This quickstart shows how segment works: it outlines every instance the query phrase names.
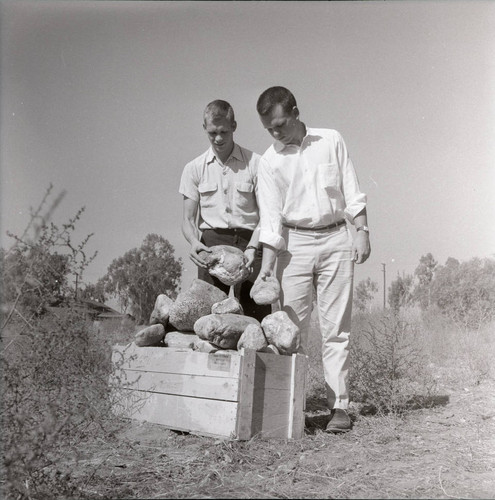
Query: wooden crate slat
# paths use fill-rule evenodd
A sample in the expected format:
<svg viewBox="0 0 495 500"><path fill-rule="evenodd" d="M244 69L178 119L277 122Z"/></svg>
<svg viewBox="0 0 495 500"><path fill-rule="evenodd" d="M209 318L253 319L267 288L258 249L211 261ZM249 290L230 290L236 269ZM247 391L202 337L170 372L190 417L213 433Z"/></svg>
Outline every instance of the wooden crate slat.
<svg viewBox="0 0 495 500"><path fill-rule="evenodd" d="M134 370L163 372L184 374L233 378L239 377L241 358L239 353L202 353L188 349L157 347L138 347L133 344L126 346L117 346L112 353L112 361L117 368Z"/></svg>
<svg viewBox="0 0 495 500"><path fill-rule="evenodd" d="M257 353L257 371L263 371L264 383L264 387L266 388L290 390L290 373L292 368L290 356L276 355L269 353Z"/></svg>
<svg viewBox="0 0 495 500"><path fill-rule="evenodd" d="M140 391L124 391L131 393L127 396L128 407L120 406L114 407L114 412L128 418L160 424L171 429L213 436L229 438L235 437L238 406L237 402L193 398L189 397Z"/></svg>
<svg viewBox="0 0 495 500"><path fill-rule="evenodd" d="M264 388L256 391L254 399L251 430L253 435L264 435L268 429L273 429L273 436L282 437L287 437L288 433L289 419L288 415L289 407L289 391L274 389L268 389Z"/></svg>
<svg viewBox="0 0 495 500"><path fill-rule="evenodd" d="M239 378L222 378L200 375L188 375L173 373L137 371L131 370L120 370L119 373L112 376L111 384L115 386L119 386L133 390L137 390L180 395L199 398L212 399L217 399L227 401L238 401L239 397Z"/></svg>

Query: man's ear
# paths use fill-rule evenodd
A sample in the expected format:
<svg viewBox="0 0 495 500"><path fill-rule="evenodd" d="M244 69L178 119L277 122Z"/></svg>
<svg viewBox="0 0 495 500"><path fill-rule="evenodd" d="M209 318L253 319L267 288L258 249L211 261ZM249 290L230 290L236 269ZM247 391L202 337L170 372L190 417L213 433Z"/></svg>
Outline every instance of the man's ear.
<svg viewBox="0 0 495 500"><path fill-rule="evenodd" d="M234 120L232 123L232 131L235 131L237 127L237 122Z"/></svg>
<svg viewBox="0 0 495 500"><path fill-rule="evenodd" d="M206 132L206 125L204 121L203 124L203 128Z"/></svg>
<svg viewBox="0 0 495 500"><path fill-rule="evenodd" d="M299 111L297 107L298 106L294 106L291 111L293 117L297 119L299 116Z"/></svg>

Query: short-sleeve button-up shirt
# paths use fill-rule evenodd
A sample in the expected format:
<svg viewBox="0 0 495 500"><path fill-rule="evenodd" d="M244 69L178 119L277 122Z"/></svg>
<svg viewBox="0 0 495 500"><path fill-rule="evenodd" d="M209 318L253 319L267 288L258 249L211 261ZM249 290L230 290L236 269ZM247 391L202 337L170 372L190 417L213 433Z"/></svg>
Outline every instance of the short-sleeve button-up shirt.
<svg viewBox="0 0 495 500"><path fill-rule="evenodd" d="M241 228L254 230L259 223L259 213L257 199L257 177L260 155L234 144L233 151L224 164L218 159L211 147L204 153L187 164L184 168L180 182L179 191L182 195L199 203L199 229L218 228Z"/></svg>

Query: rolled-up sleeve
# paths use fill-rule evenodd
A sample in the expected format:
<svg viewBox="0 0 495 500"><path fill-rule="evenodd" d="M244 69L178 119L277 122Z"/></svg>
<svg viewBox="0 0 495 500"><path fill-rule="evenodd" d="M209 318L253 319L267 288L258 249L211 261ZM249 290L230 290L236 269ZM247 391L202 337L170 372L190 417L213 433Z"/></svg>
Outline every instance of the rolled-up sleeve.
<svg viewBox="0 0 495 500"><path fill-rule="evenodd" d="M282 231L282 224L281 217L284 200L280 189L275 180L273 170L265 159L261 159L258 169L258 201L260 212L260 242L271 246L279 250L285 249L285 241L281 235Z"/></svg>
<svg viewBox="0 0 495 500"><path fill-rule="evenodd" d="M338 133L337 150L337 156L340 167L341 165L342 179L342 185L345 202L345 213L350 220L353 221L354 217L366 207L367 197L365 193L361 192L357 175L351 159L349 156L345 143L341 135Z"/></svg>

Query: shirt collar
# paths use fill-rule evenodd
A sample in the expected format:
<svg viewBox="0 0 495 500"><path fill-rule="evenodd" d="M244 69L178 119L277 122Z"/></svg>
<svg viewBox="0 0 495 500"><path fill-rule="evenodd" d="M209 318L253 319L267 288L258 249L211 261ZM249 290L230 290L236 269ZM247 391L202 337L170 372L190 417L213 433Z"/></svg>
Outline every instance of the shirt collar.
<svg viewBox="0 0 495 500"><path fill-rule="evenodd" d="M243 158L241 150L239 145L235 143L231 154L227 160L227 163L230 158L233 158L237 160L242 161ZM212 147L210 146L209 151L208 149L206 160L207 164L209 164L216 160L216 155Z"/></svg>
<svg viewBox="0 0 495 500"><path fill-rule="evenodd" d="M273 145L276 152L276 153L280 153L282 151L287 147L301 147L304 141L308 136L310 132L310 128L306 126L306 133L301 142L301 146L298 146L295 144L286 145L280 141L276 140L275 141Z"/></svg>

